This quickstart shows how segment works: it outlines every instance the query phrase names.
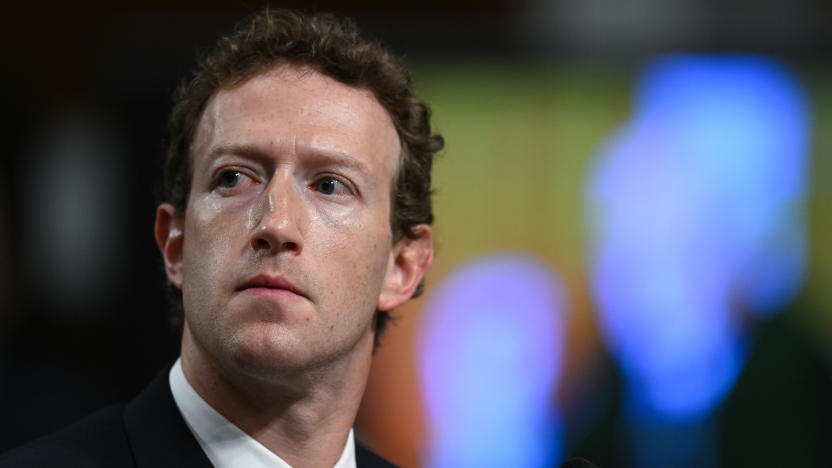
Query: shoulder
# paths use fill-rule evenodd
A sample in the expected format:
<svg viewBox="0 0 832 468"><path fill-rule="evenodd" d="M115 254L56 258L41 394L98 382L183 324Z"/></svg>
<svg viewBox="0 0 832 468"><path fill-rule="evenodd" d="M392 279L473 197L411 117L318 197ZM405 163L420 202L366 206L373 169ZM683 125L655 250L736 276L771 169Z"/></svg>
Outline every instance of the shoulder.
<svg viewBox="0 0 832 468"><path fill-rule="evenodd" d="M397 467L359 444L356 444L356 462L357 468L397 468Z"/></svg>
<svg viewBox="0 0 832 468"><path fill-rule="evenodd" d="M124 409L120 406L113 406L101 410L65 428L6 453L0 455L0 468L37 466L38 467L64 467L69 464L79 467L129 466L133 464L130 447L125 433L122 416Z"/></svg>

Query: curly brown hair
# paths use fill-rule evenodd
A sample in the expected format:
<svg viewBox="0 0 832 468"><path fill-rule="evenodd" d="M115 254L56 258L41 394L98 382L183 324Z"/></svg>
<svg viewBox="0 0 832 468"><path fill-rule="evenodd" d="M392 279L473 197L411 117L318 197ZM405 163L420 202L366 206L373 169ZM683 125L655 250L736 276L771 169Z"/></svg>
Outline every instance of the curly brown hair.
<svg viewBox="0 0 832 468"><path fill-rule="evenodd" d="M418 238L413 229L418 224L431 224L433 220L431 196L431 169L434 155L444 147L444 139L431 131L429 109L414 93L410 75L399 60L379 42L365 38L353 21L325 13L309 13L282 9L276 10L266 9L239 23L231 34L220 38L216 45L201 57L191 79L184 82L176 89L174 106L169 121L170 140L165 160L161 200L173 204L178 214L184 214L191 186L192 170L191 148L196 130L207 102L221 89L232 87L280 65L305 66L329 76L347 85L371 91L391 117L400 138L401 151L395 183L392 189L391 226L394 242L403 237ZM183 315L181 291L169 284L176 322L181 326ZM389 311L377 311L375 334L376 344L390 319ZM425 286L423 279L413 296L421 295Z"/></svg>

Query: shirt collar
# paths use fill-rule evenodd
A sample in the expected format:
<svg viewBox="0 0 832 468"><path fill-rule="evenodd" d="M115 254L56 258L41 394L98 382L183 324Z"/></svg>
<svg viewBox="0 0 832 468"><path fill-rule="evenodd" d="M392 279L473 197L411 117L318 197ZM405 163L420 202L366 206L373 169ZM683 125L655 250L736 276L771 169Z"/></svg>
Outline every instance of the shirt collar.
<svg viewBox="0 0 832 468"><path fill-rule="evenodd" d="M187 425L215 468L227 468L243 466L250 468L292 468L288 463L232 423L208 404L194 389L187 380L182 370L180 357L175 363L169 372L169 381L174 400ZM351 428L347 441L340 457L333 468L356 468L354 434Z"/></svg>

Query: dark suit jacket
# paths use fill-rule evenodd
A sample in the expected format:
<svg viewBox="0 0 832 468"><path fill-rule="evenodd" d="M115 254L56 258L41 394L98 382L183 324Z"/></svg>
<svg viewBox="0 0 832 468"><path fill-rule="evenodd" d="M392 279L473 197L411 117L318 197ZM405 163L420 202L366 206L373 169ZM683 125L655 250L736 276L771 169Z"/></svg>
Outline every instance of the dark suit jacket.
<svg viewBox="0 0 832 468"><path fill-rule="evenodd" d="M0 468L13 467L134 467L138 468L189 467L212 467L211 463L186 425L174 401L168 382L168 370L158 375L148 387L127 405L109 407L57 432L0 456ZM356 459L358 468L389 468L394 466L357 444Z"/></svg>

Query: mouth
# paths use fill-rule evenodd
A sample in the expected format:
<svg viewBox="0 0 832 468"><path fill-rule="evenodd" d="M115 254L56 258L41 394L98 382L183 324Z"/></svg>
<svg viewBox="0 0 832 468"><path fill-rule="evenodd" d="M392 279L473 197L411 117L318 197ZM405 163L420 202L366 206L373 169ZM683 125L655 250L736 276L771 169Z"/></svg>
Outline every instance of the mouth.
<svg viewBox="0 0 832 468"><path fill-rule="evenodd" d="M237 289L238 292L243 292L256 295L275 296L298 296L308 299L308 296L298 289L288 280L280 276L258 275L240 285Z"/></svg>

